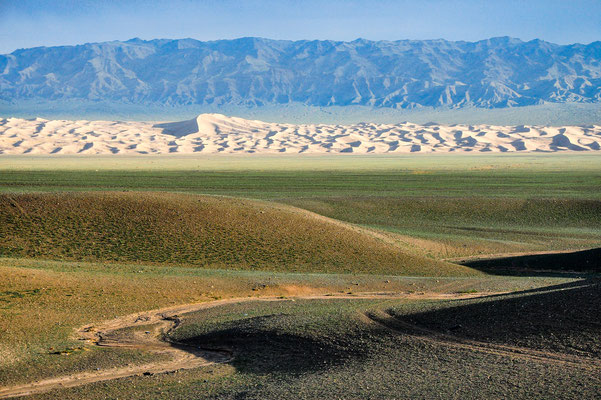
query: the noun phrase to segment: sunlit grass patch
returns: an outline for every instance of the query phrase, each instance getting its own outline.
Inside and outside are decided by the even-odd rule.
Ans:
[[[122,193],[105,192],[74,194],[28,194],[0,196],[0,255],[65,260],[138,262],[185,265],[208,268],[310,272],[386,273],[394,274],[440,276],[451,275],[472,275],[478,273],[468,268],[438,261],[407,252],[401,247],[351,226],[317,216],[295,208],[264,202],[218,197],[162,193]]]

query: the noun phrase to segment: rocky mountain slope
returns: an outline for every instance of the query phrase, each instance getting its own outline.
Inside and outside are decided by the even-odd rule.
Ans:
[[[502,37],[476,42],[454,42],[442,40],[410,41],[288,41],[251,38],[205,42],[190,39],[145,41],[138,39],[71,46],[30,48],[0,56],[0,101],[15,103],[26,101],[101,100],[124,104],[199,105],[231,105],[254,106],[288,104],[303,104],[313,106],[333,106],[361,105],[395,108],[416,108],[424,106],[459,108],[464,106],[491,107],[523,106],[551,102],[601,103],[601,43],[562,45],[536,40],[526,42],[516,39]]]

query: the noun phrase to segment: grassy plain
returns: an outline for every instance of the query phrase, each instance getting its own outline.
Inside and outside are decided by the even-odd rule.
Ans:
[[[577,198],[598,200],[601,196],[601,156],[594,154],[560,154],[495,155],[491,156],[471,155],[366,156],[272,156],[224,156],[184,157],[172,156],[152,157],[37,157],[5,156],[0,159],[0,190],[5,192],[119,190],[175,191],[266,199],[351,196],[404,197],[438,196],[449,197]]]
[[[474,269],[451,264],[440,259],[498,253],[601,247],[601,157],[595,155],[533,154],[489,156],[311,157],[167,157],[158,158],[0,157],[0,387],[44,378],[160,359],[161,355],[130,349],[104,348],[79,342],[72,336],[75,329],[126,314],[168,306],[234,297],[282,296],[282,302],[232,304],[185,315],[170,338],[190,344],[233,347],[236,356],[231,363],[155,376],[137,376],[29,396],[33,398],[262,398],[594,398],[600,396],[599,365],[599,277],[587,270],[599,269],[597,251],[562,257],[555,272],[540,272],[548,258],[520,259],[497,263],[470,264]],[[404,293],[408,299],[292,300],[295,295],[356,293]],[[493,295],[473,300],[419,300],[431,293]],[[514,274],[509,268],[522,259],[537,269]],[[572,268],[591,258],[592,268]]]
[[[477,155],[357,156],[330,157],[301,156],[245,157],[229,156],[181,157],[0,157],[0,191],[10,193],[72,191],[162,191],[196,193],[268,200],[298,206],[335,219],[394,232],[414,239],[408,241],[435,257],[448,258],[495,253],[589,248],[601,245],[600,205],[601,201],[601,156],[594,154],[558,154]]]

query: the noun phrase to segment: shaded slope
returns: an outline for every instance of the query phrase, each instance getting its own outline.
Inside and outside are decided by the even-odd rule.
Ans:
[[[328,398],[359,398],[364,399],[401,398],[440,398],[584,398],[599,397],[599,360],[592,347],[577,353],[563,346],[564,339],[571,338],[577,343],[590,342],[592,330],[580,331],[581,327],[591,327],[586,314],[578,312],[578,320],[565,325],[567,337],[549,335],[544,330],[544,324],[553,322],[546,309],[536,303],[553,307],[553,301],[559,297],[516,294],[515,310],[505,304],[504,297],[442,302],[400,302],[312,301],[281,302],[265,305],[246,303],[186,315],[180,328],[173,333],[176,338],[191,344],[215,346],[231,345],[237,353],[233,363],[241,379],[230,380],[221,397],[226,398]],[[420,317],[420,310],[435,308],[442,316],[454,314],[455,306],[491,304],[483,322],[466,318],[462,326],[488,331],[487,322],[499,337],[507,333],[508,339],[495,340],[477,336],[473,339],[466,339],[461,331],[429,330],[411,319]],[[510,339],[523,331],[539,333],[524,341],[515,343]],[[586,307],[599,305],[597,296],[586,303]],[[529,313],[520,314],[519,308],[523,304]],[[559,317],[564,318],[570,314],[567,308]],[[579,300],[586,299],[586,285]],[[365,312],[378,318],[363,318]],[[245,376],[256,378],[250,385]],[[513,311],[508,319],[506,311]]]
[[[95,193],[91,194],[29,194],[0,196],[0,255],[5,256],[100,261],[140,262],[193,265],[212,268],[255,269],[308,272],[347,272],[428,275],[467,275],[478,273],[470,268],[424,258],[408,254],[391,242],[367,231],[291,207],[237,199],[175,194],[141,193]]]
[[[601,326],[599,322],[601,315],[601,280],[597,277],[592,277],[583,280],[503,295],[495,295],[472,300],[419,305],[415,307],[394,307],[388,313],[428,335],[445,334],[460,338],[567,354],[594,359],[598,365],[601,355]]]
[[[595,248],[593,249],[576,252],[524,255],[500,258],[495,258],[467,261],[462,264],[491,273],[508,273],[514,270],[520,270],[524,272],[540,271],[541,270],[591,272],[601,272],[601,248]]]

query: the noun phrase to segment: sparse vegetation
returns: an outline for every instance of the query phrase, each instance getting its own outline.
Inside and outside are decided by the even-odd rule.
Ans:
[[[403,240],[417,248],[438,258],[449,258],[482,254],[589,248],[601,245],[601,199],[589,199],[466,197],[331,197],[285,200],[285,202],[335,219],[389,231],[403,235]]]
[[[270,297],[269,302],[246,301],[178,315],[176,329],[163,334],[180,345],[233,349],[235,356],[231,362],[166,374],[136,376],[37,394],[30,398],[281,398],[365,398],[462,397],[503,398],[594,398],[600,396],[598,250],[486,260],[484,254],[601,247],[601,163],[593,156],[560,156],[564,166],[543,155],[511,157],[435,158],[385,158],[308,161],[261,159],[236,163],[229,159],[197,160],[125,159],[124,164],[141,169],[104,168],[101,160],[85,160],[81,170],[30,169],[0,164],[0,290],[0,387],[70,374],[161,361],[168,356],[134,349],[96,346],[72,336],[76,328],[88,327],[92,332],[101,322],[137,312],[185,304]],[[154,327],[144,323],[116,332],[114,338],[144,335]],[[357,299],[363,293],[378,295],[402,294],[405,298]],[[476,256],[462,266],[439,259]],[[241,197],[206,196],[198,193]]]
[[[12,257],[26,257],[68,260],[136,262],[192,265],[207,268],[314,272],[383,273],[406,275],[444,276],[449,275],[473,275],[478,273],[466,267],[425,258],[409,253],[392,243],[351,226],[322,218],[299,209],[261,202],[218,197],[159,193],[93,193],[89,194],[29,194],[0,196],[0,255]]]
[[[422,292],[456,292],[466,287],[475,288],[483,292],[498,292],[571,282],[574,278],[521,278],[486,276],[455,278],[403,277],[372,275],[278,273],[259,271],[212,270],[175,266],[49,261],[0,258],[0,292],[4,294],[0,307],[0,381],[4,383],[17,383],[65,373],[147,361],[152,354],[97,347],[90,347],[94,351],[73,353],[66,357],[58,357],[50,352],[81,346],[81,342],[72,337],[74,329],[87,325],[93,328],[95,323],[134,312],[181,304],[213,301],[220,298],[268,296],[281,296],[289,298],[299,295],[345,292],[352,286],[362,292],[405,292],[418,290]],[[252,290],[260,285],[262,290]]]
[[[171,398],[349,398],[410,398],[427,393],[439,398],[480,396],[490,398],[594,398],[600,395],[601,382],[593,359],[588,359],[578,366],[568,363],[572,353],[564,348],[555,348],[537,338],[537,333],[546,330],[545,305],[552,306],[557,299],[546,296],[544,288],[540,294],[518,293],[508,297],[462,301],[303,300],[262,303],[248,302],[200,311],[186,316],[181,327],[174,334],[174,338],[191,344],[217,348],[228,347],[235,349],[237,356],[231,364],[152,377],[136,377],[109,384],[96,384],[60,391],[66,399],[86,397]],[[532,341],[522,343],[515,351],[501,346],[511,342],[502,335],[508,329],[514,331],[514,323],[523,323],[521,318],[505,324],[506,311],[520,317],[514,308],[522,304],[529,309],[533,323],[525,327],[533,332]],[[590,331],[579,331],[587,322],[579,320],[574,326],[563,325],[571,340],[588,342]],[[499,347],[487,347],[489,337],[464,338],[463,328],[478,331],[493,332]],[[445,336],[431,335],[421,329],[432,326],[423,321],[428,315]],[[569,317],[570,311],[565,314],[555,308],[559,318]],[[586,307],[599,305],[596,299],[587,301]],[[482,316],[468,314],[469,310],[480,310]],[[459,329],[455,319],[465,313]],[[51,393],[34,398],[49,398]],[[535,323],[541,316],[545,322]],[[583,290],[598,291],[598,287]]]

